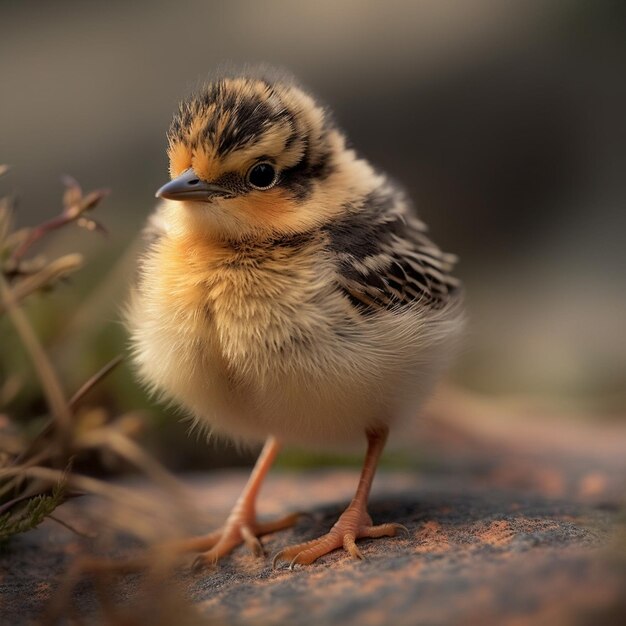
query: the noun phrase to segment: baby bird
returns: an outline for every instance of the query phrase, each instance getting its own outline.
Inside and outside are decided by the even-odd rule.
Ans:
[[[305,565],[342,546],[354,557],[363,558],[355,540],[395,535],[403,526],[395,523],[373,524],[366,507],[374,474],[391,425],[417,410],[443,368],[462,325],[459,282],[450,275],[456,258],[441,251],[430,239],[404,193],[351,148],[326,109],[290,80],[242,76],[217,79],[181,103],[168,131],[171,180],[157,191],[160,202],[147,228],[148,241],[129,307],[128,321],[138,375],[153,390],[180,405],[211,430],[243,441],[267,440],[249,480],[222,529],[188,541],[183,549],[200,553],[196,565],[212,564],[243,542],[259,555],[263,553],[258,537],[293,525],[296,514],[269,523],[256,520],[255,497],[283,442],[328,447],[366,436],[368,447],[356,495],[330,531],[321,538],[281,550],[273,560]]]

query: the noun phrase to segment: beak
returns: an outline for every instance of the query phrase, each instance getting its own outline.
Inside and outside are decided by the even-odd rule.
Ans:
[[[156,197],[172,200],[181,201],[187,200],[210,201],[213,196],[222,195],[231,195],[231,192],[223,187],[199,179],[199,178],[191,167],[179,176],[173,179],[161,187],[156,193]]]

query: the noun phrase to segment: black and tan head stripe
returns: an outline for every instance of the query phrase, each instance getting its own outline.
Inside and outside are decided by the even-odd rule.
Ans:
[[[270,86],[264,83],[262,87],[243,89],[224,81],[220,81],[211,84],[182,103],[170,126],[169,134],[170,140],[186,143],[190,141],[189,131],[193,126],[194,120],[203,120],[202,130],[194,134],[193,139],[197,141],[210,141],[216,148],[219,156],[224,156],[233,151],[259,142],[264,133],[279,125],[288,125],[293,133],[294,127],[293,115],[288,109],[281,105],[278,97]]]
[[[277,147],[277,152],[284,152],[296,147],[301,155],[297,163],[284,171],[285,184],[303,192],[304,179],[314,174],[323,174],[329,162],[329,151],[325,150],[313,160],[310,142],[321,139],[312,136],[317,132],[310,125],[305,116],[300,115],[296,105],[285,90],[280,91],[265,81],[238,79],[234,80],[226,79],[209,85],[180,104],[168,131],[170,144],[181,143],[195,149],[202,143],[212,145],[217,157],[221,159],[236,151],[252,148],[270,137],[284,135],[286,140]]]

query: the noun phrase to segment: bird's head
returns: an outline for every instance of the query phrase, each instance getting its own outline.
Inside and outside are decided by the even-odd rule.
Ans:
[[[305,232],[340,215],[349,201],[375,185],[374,176],[368,164],[346,148],[344,137],[331,122],[327,113],[312,97],[291,83],[251,78],[237,77],[221,79],[208,85],[180,104],[168,132],[171,181],[159,189],[157,196],[170,201],[168,209],[182,228],[230,239],[279,236]]]

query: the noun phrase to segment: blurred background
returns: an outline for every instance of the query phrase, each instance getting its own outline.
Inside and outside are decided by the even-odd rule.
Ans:
[[[26,308],[70,392],[127,346],[119,315],[133,274],[138,232],[154,204],[154,191],[168,178],[165,133],[177,102],[222,63],[268,63],[286,68],[332,108],[358,151],[407,187],[438,245],[462,258],[457,271],[465,283],[470,322],[466,346],[450,377],[458,386],[495,397],[531,397],[572,415],[592,415],[599,420],[623,419],[626,414],[626,116],[626,4],[616,1],[480,0],[365,3],[354,0],[302,3],[183,0],[178,2],[57,2],[0,1],[0,161],[12,164],[12,171],[0,181],[0,195],[14,195],[19,226],[33,225],[60,212],[61,174],[72,174],[87,190],[106,186],[113,192],[96,211],[109,236],[68,228],[46,239],[46,254],[78,250],[87,256],[86,268],[52,293],[33,297]],[[151,446],[172,469],[186,469],[238,463],[246,458],[187,436],[187,426],[174,411],[151,402],[124,364],[87,398],[114,411],[145,410],[152,415]],[[43,412],[38,385],[7,321],[0,319],[0,387],[10,379],[18,381],[3,410],[27,418]]]

